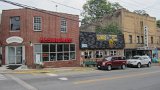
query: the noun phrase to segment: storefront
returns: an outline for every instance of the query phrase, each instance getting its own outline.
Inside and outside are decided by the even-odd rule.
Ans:
[[[37,65],[42,65],[45,67],[68,67],[79,66],[80,64],[79,40],[79,24],[78,19],[79,19],[78,15],[72,15],[70,14],[53,12],[40,10],[33,10],[25,8],[21,9],[2,10],[2,19],[0,35],[0,46],[2,49],[2,64],[5,65],[25,65],[30,68],[34,68],[36,64]]]
[[[123,35],[113,35],[101,34],[97,34],[93,32],[80,32],[80,43],[81,55],[84,59],[85,60],[91,59],[94,60],[102,58],[104,56],[110,56],[115,55],[124,56],[124,39]]]

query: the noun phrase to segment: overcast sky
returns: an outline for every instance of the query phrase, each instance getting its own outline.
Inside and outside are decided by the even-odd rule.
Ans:
[[[82,8],[83,4],[87,1],[85,0],[9,0],[11,1],[26,5],[35,7],[47,10],[61,12],[72,14],[80,15]],[[138,10],[142,10],[142,9],[146,11],[150,16],[155,17],[158,19],[160,19],[160,0],[109,0],[107,1],[114,2],[119,2],[120,4],[121,5],[131,11]],[[0,13],[1,11],[2,10],[15,8],[19,8],[20,7],[16,7],[12,5],[0,1]],[[78,9],[76,9],[71,8],[58,4],[58,3],[59,3],[69,6],[76,8]],[[57,3],[55,3],[56,1]]]

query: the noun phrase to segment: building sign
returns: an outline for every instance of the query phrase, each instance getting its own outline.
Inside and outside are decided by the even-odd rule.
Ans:
[[[98,41],[106,41],[106,35],[96,35]]]
[[[13,36],[8,38],[7,37],[6,41],[8,44],[13,43],[22,43],[23,42],[23,38],[17,36]]]
[[[82,48],[87,48],[89,46],[86,44],[82,44]]]
[[[71,43],[72,41],[72,39],[70,38],[40,38],[40,42],[43,43]]]
[[[148,30],[147,26],[144,26],[144,47],[148,47]]]

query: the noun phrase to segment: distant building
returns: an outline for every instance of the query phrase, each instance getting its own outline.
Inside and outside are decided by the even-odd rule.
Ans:
[[[37,64],[44,64],[45,67],[58,67],[79,66],[79,57],[80,59],[79,50],[79,19],[78,15],[74,15],[54,12],[42,10],[35,9],[37,10],[28,9],[22,8],[24,9],[19,9],[3,10],[2,13],[2,18],[0,36],[0,41],[2,49],[2,63],[5,65],[19,65],[24,64],[28,66],[29,67],[34,67],[36,63]]]
[[[125,42],[124,55],[127,57],[125,58],[129,58],[135,55],[144,55],[146,54],[151,56],[152,58],[152,50],[153,50],[159,46],[157,43],[157,40],[160,40],[158,36],[157,37],[156,22],[156,18],[145,15],[136,14],[136,13],[128,11],[129,10],[123,9],[119,9],[121,10],[118,10],[114,13],[103,17],[103,18],[98,20],[95,22],[91,23],[87,25],[82,25],[80,30],[84,32],[95,32],[96,25],[97,26],[103,26],[103,27],[108,25],[112,23],[116,23],[121,30],[124,35]]]

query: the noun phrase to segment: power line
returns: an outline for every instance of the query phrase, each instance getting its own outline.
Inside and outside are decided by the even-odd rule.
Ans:
[[[49,0],[52,2],[60,5],[74,9],[79,11],[82,12],[83,10],[73,7],[63,4],[56,2],[52,0]]]
[[[2,2],[3,2],[13,5],[24,8],[33,10],[43,13],[56,16],[59,17],[64,17],[64,16],[56,14],[54,14],[54,12],[49,11],[41,9],[34,7],[22,4],[10,1],[6,0],[0,0]],[[82,22],[80,20],[70,19],[72,18],[65,17],[65,18],[73,21]]]

